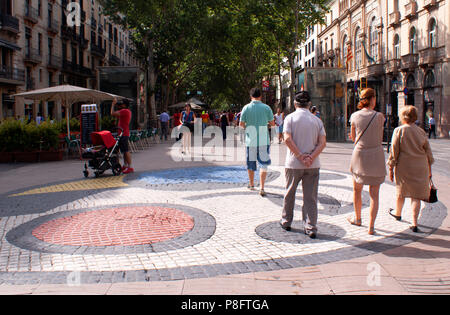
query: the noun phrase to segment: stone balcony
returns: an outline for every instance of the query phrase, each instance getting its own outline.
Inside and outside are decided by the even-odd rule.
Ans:
[[[47,29],[49,33],[54,35],[58,34],[60,28],[59,26],[59,22],[53,19],[49,19],[48,22]]]
[[[120,58],[118,58],[118,57],[114,55],[110,55],[109,62],[111,65],[116,66],[120,66],[121,64]]]
[[[419,52],[419,66],[425,68],[434,65],[437,61],[437,48],[428,48]]]
[[[395,11],[389,15],[389,24],[391,27],[395,27],[400,25],[400,13],[399,11]]]
[[[417,2],[413,1],[415,0],[410,0],[410,2],[406,5],[405,6],[405,17],[408,19],[412,19],[416,17],[417,16],[417,12],[418,8]]]
[[[424,7],[425,9],[430,10],[437,6],[437,0],[424,0]]]
[[[24,19],[34,24],[35,24],[38,22],[38,18],[39,16],[38,11],[36,8],[29,6],[25,6],[24,9]]]
[[[386,73],[388,74],[392,74],[396,75],[400,71],[401,65],[401,59],[391,59],[393,60],[389,60],[386,65]]]
[[[14,67],[4,66],[0,66],[0,82],[15,85],[23,85],[25,82],[25,70]]]
[[[368,65],[367,70],[367,76],[379,76],[384,74],[385,73],[384,64],[379,63],[376,63]]]
[[[19,19],[7,14],[0,13],[0,29],[1,31],[5,31],[17,34],[20,32],[19,23]]]
[[[62,66],[62,58],[58,56],[53,55],[49,55],[48,58],[47,68],[57,70],[60,69]]]
[[[91,43],[91,51],[92,55],[94,55],[98,57],[104,58],[106,53],[106,50],[99,46],[93,43]]]
[[[418,67],[418,54],[407,54],[409,55],[402,56],[401,59],[401,70],[404,71],[412,70]]]
[[[24,62],[34,64],[36,65],[42,62],[42,52],[37,49],[29,48],[31,49],[26,50],[24,58]]]

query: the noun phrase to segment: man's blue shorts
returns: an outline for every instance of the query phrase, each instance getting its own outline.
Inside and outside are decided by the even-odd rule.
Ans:
[[[261,146],[257,147],[248,147],[246,148],[247,158],[247,169],[253,171],[257,172],[257,162],[258,162],[261,169],[266,170],[267,170],[269,165],[271,165],[270,152],[270,146]]]

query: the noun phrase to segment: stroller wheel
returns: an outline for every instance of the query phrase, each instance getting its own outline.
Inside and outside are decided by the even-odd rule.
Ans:
[[[89,176],[89,172],[88,171],[84,171],[83,173],[85,178],[88,178]]]
[[[121,175],[122,171],[122,166],[119,164],[115,165],[112,169],[112,171],[114,176],[118,176]]]

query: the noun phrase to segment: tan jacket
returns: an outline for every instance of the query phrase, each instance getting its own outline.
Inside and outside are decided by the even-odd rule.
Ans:
[[[390,155],[387,164],[394,168],[395,180],[397,187],[397,193],[399,196],[423,200],[429,198],[429,176],[430,178],[429,165],[433,164],[434,160],[430,145],[426,134],[424,130],[414,124],[410,125],[406,124],[394,130]]]

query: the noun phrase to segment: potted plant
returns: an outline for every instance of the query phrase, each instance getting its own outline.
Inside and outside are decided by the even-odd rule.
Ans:
[[[61,161],[63,158],[63,150],[58,150],[59,144],[59,129],[57,125],[52,124],[48,122],[44,122],[38,127],[40,140],[39,145],[39,161]]]
[[[14,162],[15,156],[13,152],[17,151],[20,147],[20,142],[22,131],[22,123],[19,121],[17,121],[10,119],[3,121],[0,125],[0,163],[7,163]]]
[[[40,144],[40,140],[39,129],[37,125],[33,122],[29,124],[21,124],[21,131],[17,137],[18,139],[18,151],[14,152],[16,162],[23,162],[30,163],[38,161],[38,152]]]

